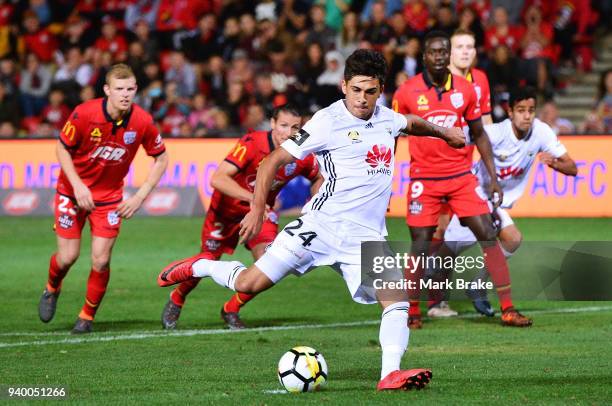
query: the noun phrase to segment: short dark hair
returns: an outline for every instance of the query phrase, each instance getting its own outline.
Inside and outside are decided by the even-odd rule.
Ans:
[[[377,78],[382,86],[385,82],[388,68],[387,63],[382,54],[376,51],[367,49],[358,49],[351,54],[346,60],[344,72],[344,80],[347,82],[354,77],[361,75]]]
[[[516,104],[521,101],[531,99],[533,98],[537,103],[537,91],[533,87],[529,86],[525,86],[523,87],[517,88],[510,92],[509,105],[510,109],[513,109]]]
[[[444,39],[448,42],[450,47],[450,39],[449,35],[445,32],[440,30],[432,30],[425,35],[423,42],[425,48],[426,48],[428,43],[433,40],[436,39]]]
[[[275,107],[272,113],[272,119],[277,120],[280,113],[282,112],[293,115],[294,116],[301,117],[301,115],[299,109],[294,104],[290,103],[286,103]]]

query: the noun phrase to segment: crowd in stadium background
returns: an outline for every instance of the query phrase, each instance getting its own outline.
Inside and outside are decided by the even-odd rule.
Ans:
[[[136,102],[152,113],[165,137],[237,137],[250,130],[270,129],[268,119],[273,107],[291,100],[309,114],[342,97],[340,86],[345,58],[357,48],[372,48],[383,52],[391,67],[382,103],[386,105],[397,86],[421,71],[421,38],[434,28],[451,34],[457,27],[475,32],[479,66],[488,74],[494,103],[493,116],[495,122],[505,118],[504,108],[510,88],[527,84],[537,87],[542,100],[550,100],[581,73],[590,71],[597,52],[592,45],[610,31],[611,0],[524,0],[506,1],[484,0],[270,0],[252,1],[230,0],[0,0],[0,138],[23,137],[56,137],[74,105],[103,95],[104,74],[114,62],[127,62],[136,72],[139,88]],[[559,117],[554,101],[544,104],[539,116],[561,133],[612,133],[612,70],[603,70],[591,112],[578,127]]]

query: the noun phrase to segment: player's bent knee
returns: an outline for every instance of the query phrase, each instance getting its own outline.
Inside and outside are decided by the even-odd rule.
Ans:
[[[64,251],[59,251],[56,256],[56,260],[61,268],[65,267],[71,267],[77,260],[80,254],[79,250],[66,250]]]
[[[501,244],[505,251],[511,254],[517,251],[520,246],[522,242],[523,237],[519,230],[515,227],[508,227],[507,229],[503,229],[500,235],[500,240]]]
[[[238,276],[234,285],[234,289],[238,292],[252,294],[258,293],[274,285],[274,283],[258,268],[254,265],[252,265]]]
[[[110,265],[110,256],[108,255],[97,255],[99,256],[92,255],[92,268],[97,271],[104,271],[108,269]]]

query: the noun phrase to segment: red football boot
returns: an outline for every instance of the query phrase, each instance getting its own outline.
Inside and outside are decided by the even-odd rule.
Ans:
[[[175,261],[165,267],[158,277],[157,281],[159,286],[162,287],[170,286],[176,284],[189,280],[194,279],[192,267],[193,263],[202,258],[199,254],[195,256]]]
[[[377,388],[378,391],[387,390],[396,390],[400,389],[405,390],[409,390],[415,388],[419,390],[425,387],[429,383],[432,378],[432,374],[431,370],[425,369],[412,369],[410,370],[397,370],[390,373],[378,383]]]

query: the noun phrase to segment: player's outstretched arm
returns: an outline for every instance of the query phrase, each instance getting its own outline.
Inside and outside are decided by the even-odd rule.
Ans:
[[[462,130],[456,127],[447,128],[435,125],[415,115],[407,114],[405,116],[408,123],[406,128],[401,131],[414,136],[429,136],[439,138],[447,142],[452,148],[460,148],[465,146],[465,136]]]
[[[154,162],[145,181],[135,194],[128,199],[122,202],[118,207],[117,211],[119,216],[127,219],[131,218],[140,207],[150,193],[160,180],[168,165],[168,156],[167,152],[163,152],[163,153],[155,157]]]
[[[254,196],[251,205],[251,210],[244,218],[241,223],[241,228],[239,233],[241,242],[246,241],[258,234],[262,225],[266,208],[266,201],[272,185],[275,175],[280,167],[296,160],[289,152],[283,148],[277,148],[262,161],[257,172]]]
[[[470,133],[474,139],[474,141],[484,163],[490,178],[490,190],[489,190],[491,202],[493,203],[494,207],[498,207],[503,202],[503,191],[497,180],[497,177],[493,157],[492,147],[488,136],[485,131],[481,120],[477,119],[468,122]]]
[[[78,207],[91,212],[95,207],[92,195],[90,190],[83,182],[76,171],[71,155],[64,146],[61,141],[57,142],[56,154],[62,170],[68,179],[73,189],[75,197]]]
[[[217,169],[211,179],[211,185],[214,189],[227,196],[244,201],[251,202],[254,195],[248,190],[239,185],[234,179],[235,175],[240,172],[240,169],[236,166],[226,161],[222,161]]]
[[[556,157],[551,154],[547,152],[543,152],[540,156],[540,161],[548,166],[554,170],[564,174],[568,176],[576,176],[578,172],[577,167],[575,163],[571,157],[566,153],[560,157]]]

